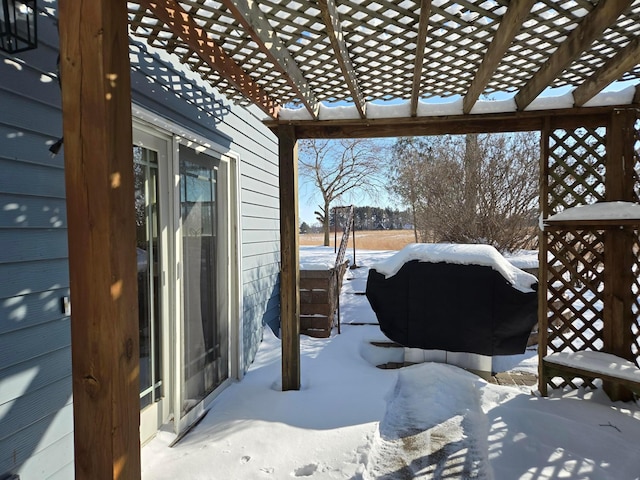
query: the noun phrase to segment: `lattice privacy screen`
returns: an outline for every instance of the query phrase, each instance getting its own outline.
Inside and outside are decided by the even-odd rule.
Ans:
[[[606,333],[608,318],[606,298],[623,298],[624,333],[612,335],[617,339],[624,338],[626,356],[640,366],[640,243],[637,226],[622,228],[595,224],[586,226],[568,225],[545,226],[541,241],[542,258],[547,258],[547,264],[541,267],[541,274],[546,276],[546,315],[541,315],[541,331],[540,358],[550,353],[587,350],[612,352],[611,332]],[[542,134],[547,138],[543,155],[541,208],[545,219],[568,208],[622,198],[611,198],[612,180],[607,178],[608,173],[607,136],[612,134],[610,125],[606,121],[599,126],[568,128],[552,128]],[[632,171],[615,179],[630,187],[622,189],[630,194],[623,200],[636,202],[640,200],[640,121],[634,121],[634,154]],[[589,379],[556,377],[549,379],[548,384],[553,388],[594,387]],[[612,240],[613,236],[624,236],[622,243],[628,251],[614,251],[605,245]],[[619,289],[622,277],[623,292],[612,292],[612,288]],[[621,264],[627,272],[618,272]],[[612,282],[612,274],[620,278]],[[541,288],[545,288],[545,283],[541,280]]]

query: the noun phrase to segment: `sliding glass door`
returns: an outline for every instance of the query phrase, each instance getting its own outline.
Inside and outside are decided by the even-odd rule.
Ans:
[[[168,418],[169,414],[166,386],[167,366],[169,359],[167,343],[168,318],[167,305],[167,290],[162,279],[166,277],[167,261],[167,240],[165,235],[167,218],[166,201],[160,198],[160,178],[166,175],[168,148],[167,141],[140,131],[134,131],[133,159],[136,219],[136,238],[140,356],[140,384],[141,438],[143,442],[149,439]]]
[[[226,304],[228,256],[226,250],[226,223],[225,208],[220,161],[181,145],[179,152],[180,204],[183,282],[183,319],[182,323],[183,351],[181,417],[186,415],[229,377],[229,322]]]
[[[204,412],[205,406],[229,379],[231,370],[230,345],[230,284],[237,281],[237,275],[230,275],[229,258],[237,258],[230,248],[228,162],[180,144],[179,139],[163,135],[144,126],[134,127],[133,164],[135,186],[136,238],[139,312],[141,441],[146,443],[164,424],[180,435]]]

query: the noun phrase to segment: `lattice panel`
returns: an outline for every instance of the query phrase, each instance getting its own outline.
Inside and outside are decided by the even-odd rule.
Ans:
[[[548,186],[548,206],[544,216],[548,216],[574,206],[596,203],[605,199],[605,141],[606,129],[602,127],[593,129],[581,128],[572,131],[561,129],[554,130],[550,135],[549,142],[549,152],[547,176]]]
[[[416,56],[423,58],[419,96],[425,98],[466,94],[505,14],[514,3],[507,0],[433,0],[430,5],[426,47],[423,52],[416,52],[421,1],[417,0],[340,0],[335,3],[337,11],[336,23],[340,25],[350,61],[354,65],[357,86],[367,100],[410,99]],[[327,102],[352,101],[350,92],[329,39],[319,3],[315,0],[256,0],[256,4],[271,30],[268,35],[277,37],[288,49],[309,88],[318,100]],[[594,10],[599,3],[592,0],[540,0],[535,3],[483,92],[485,97],[497,92],[513,92],[523,87]],[[239,21],[219,0],[178,0],[177,4],[266,92],[280,105],[299,104],[302,100],[286,79],[287,73],[273,63]],[[640,34],[640,0],[634,0],[628,9],[548,86],[578,86]],[[203,61],[180,40],[178,32],[173,32],[137,3],[128,2],[132,32],[157,47],[172,53],[231,99],[243,104],[248,102],[221,75]],[[640,64],[621,75],[623,80],[640,79]]]
[[[548,340],[547,345],[548,353],[567,351],[575,352],[585,350],[601,351],[603,347],[603,329],[604,259],[603,231],[562,230],[547,232],[548,280]],[[573,381],[566,382],[562,379],[556,378],[551,381],[553,388],[561,388],[567,385],[577,389],[578,384]],[[592,386],[587,380],[582,386]]]
[[[640,117],[634,122],[634,159],[633,163],[634,167],[633,169],[634,177],[633,182],[634,186],[635,200],[636,202],[640,202]]]
[[[640,239],[639,232],[636,230],[634,237],[633,254],[634,262],[632,267],[633,277],[633,282],[631,288],[633,296],[633,302],[631,307],[633,316],[633,320],[631,324],[631,350],[634,357],[636,365],[640,367]]]

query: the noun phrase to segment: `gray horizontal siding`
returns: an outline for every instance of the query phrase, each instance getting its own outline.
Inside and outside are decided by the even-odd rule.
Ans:
[[[242,206],[241,206],[243,218],[264,218],[275,219],[279,221],[279,201],[274,204],[269,206],[256,203],[249,202],[248,199],[243,199]]]
[[[241,211],[243,217],[279,218],[279,198],[267,197],[257,192],[242,191]]]
[[[264,289],[266,290],[257,291],[252,295],[245,298],[246,301],[243,308],[245,312],[250,312],[259,309],[262,311],[277,307],[279,304],[279,289],[274,290],[270,289]]]
[[[63,288],[56,290],[50,290],[43,292],[12,297],[10,300],[5,300],[0,306],[0,318],[4,318],[7,320],[0,324],[0,335],[65,318],[62,309],[62,296],[69,296],[69,288]]]
[[[60,408],[71,403],[71,398],[69,394],[72,387],[71,383],[72,381],[70,375],[55,383],[48,385],[47,391],[43,392],[39,390],[29,389],[28,392],[16,399],[3,405],[3,410],[8,411],[0,423],[0,442],[7,439],[16,432],[24,429],[52,415],[55,415]],[[46,394],[47,402],[42,402],[42,395]]]
[[[73,438],[70,333],[70,320],[63,315],[60,297],[69,295],[64,164],[64,155],[52,156],[48,148],[62,135],[62,121],[59,86],[55,77],[57,34],[53,21],[45,16],[38,16],[40,45],[36,50],[20,54],[22,62],[0,56],[0,206],[0,363],[0,408],[5,412],[0,421],[0,475],[9,472],[19,473],[22,479],[45,479],[57,472],[68,472],[73,460]]]
[[[250,177],[242,176],[241,183],[242,181],[243,197],[245,192],[252,192],[257,193],[265,197],[270,197],[275,200],[279,201],[279,187],[265,183],[259,179],[255,179]]]
[[[59,458],[49,450],[54,445],[59,441],[68,436],[71,432],[69,427],[73,425],[73,415],[72,406],[69,402],[55,413],[36,422],[29,427],[14,433],[8,438],[0,441],[0,472],[15,471],[23,466],[28,469],[28,462],[39,455],[43,455],[42,460],[43,470],[51,469],[52,473],[57,470],[54,465],[59,460],[61,464],[67,463],[67,459],[71,452]],[[24,480],[37,479],[47,479],[46,470],[43,477],[34,475],[29,478],[26,473],[21,471],[21,476]],[[59,468],[64,467],[60,464]]]
[[[243,272],[250,271],[254,269],[258,269],[271,268],[276,265],[279,270],[280,260],[280,252],[278,248],[274,246],[268,248],[273,249],[270,253],[254,254],[247,253],[243,246],[243,257],[242,264]]]
[[[67,257],[67,229],[0,229],[0,243],[3,247],[0,251],[0,263],[19,262],[28,262],[38,260],[47,260]]]
[[[256,244],[256,249],[260,246],[265,247],[265,252],[273,251],[272,248],[274,247],[278,250],[280,235],[278,230],[243,230],[243,248],[248,244]],[[257,250],[253,252],[257,252]]]
[[[71,375],[71,351],[69,345],[66,345],[61,348],[45,354],[41,356],[30,359],[22,363],[6,368],[0,369],[0,381],[4,387],[0,391],[0,406],[20,396],[28,389],[41,392],[43,388],[51,385],[66,377]]]
[[[26,293],[43,293],[49,290],[57,290],[65,287],[69,285],[69,279],[67,261],[66,257],[56,259],[31,262],[25,262],[2,265],[0,269],[3,275],[0,278],[0,298],[7,298],[15,296],[20,296]]]
[[[42,357],[43,353],[49,353],[70,346],[70,328],[68,316],[58,321],[54,321],[24,329],[3,334],[0,338],[0,364],[7,368],[37,358]]]
[[[49,148],[57,139],[34,131],[17,131],[14,127],[0,124],[0,136],[3,140],[0,152],[0,158],[7,160],[14,160],[39,165],[46,167],[62,169],[64,161],[62,155],[52,157]]]
[[[247,230],[262,231],[266,230],[278,232],[280,227],[280,223],[278,218],[261,217],[253,216],[246,216],[246,215],[242,217],[242,226],[243,230]]]
[[[51,444],[46,451],[39,452],[29,457],[21,471],[21,480],[34,479],[61,480],[68,480],[74,478],[74,467],[73,460],[74,442],[73,433],[69,433]]]
[[[65,185],[64,172],[60,167],[50,166],[13,159],[8,159],[3,154],[6,144],[3,143],[0,147],[0,171],[3,173],[0,176],[0,192],[18,195],[28,195],[42,197],[51,197],[57,199],[63,199],[65,196]]]
[[[263,159],[258,158],[254,164],[243,164],[242,175],[248,178],[256,179],[266,184],[274,185],[276,188],[279,184],[278,169],[277,164],[275,165],[269,162],[260,161]]]
[[[73,435],[70,435],[71,438],[68,445],[65,446],[67,455],[71,457],[71,461],[63,466],[64,467],[57,471],[51,474],[48,478],[48,480],[68,480],[74,478],[75,471],[73,461],[73,455],[70,453],[73,452]]]
[[[66,203],[64,199],[58,198],[48,198],[44,199],[40,196],[16,195],[12,195],[0,193],[0,205],[2,205],[2,209],[0,209],[0,228],[5,227],[27,227],[50,228],[59,228],[66,227]]]
[[[60,127],[60,110],[59,106],[55,106],[38,101],[29,96],[18,96],[12,91],[0,89],[0,105],[7,107],[0,109],[0,123],[4,125],[11,125],[14,129],[15,134],[18,135],[22,132],[37,132],[42,135],[48,135],[52,137],[60,136],[61,132]]]

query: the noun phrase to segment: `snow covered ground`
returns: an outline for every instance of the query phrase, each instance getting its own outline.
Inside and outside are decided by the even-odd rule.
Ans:
[[[364,295],[368,266],[390,256],[393,252],[357,251],[356,263],[362,268],[347,271],[341,298],[342,333],[323,340],[301,336],[301,391],[280,392],[281,362],[279,340],[267,329],[255,361],[243,380],[230,386],[215,400],[207,416],[186,436],[170,449],[171,435],[163,431],[142,450],[143,478],[150,480],[244,480],[306,478],[313,479],[391,480],[408,478],[505,480],[522,479],[640,479],[640,404],[611,403],[600,390],[593,393],[575,392],[543,398],[531,393],[536,387],[507,387],[490,384],[470,373],[450,365],[427,363],[396,370],[377,369],[374,364],[388,361],[399,352],[371,346],[370,341],[384,339]],[[501,369],[536,372],[537,358],[534,349],[522,355],[493,359]],[[303,247],[300,260],[308,264],[330,261],[333,248]]]

